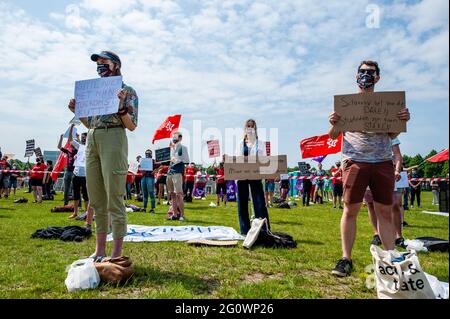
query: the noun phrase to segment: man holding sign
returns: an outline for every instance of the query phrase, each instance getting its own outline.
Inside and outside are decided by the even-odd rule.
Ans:
[[[335,140],[343,130],[343,141],[342,152],[343,164],[344,210],[341,221],[341,235],[343,256],[337,263],[332,273],[337,276],[346,276],[350,274],[352,269],[351,251],[356,235],[356,218],[361,206],[366,188],[369,186],[373,195],[375,212],[378,218],[378,230],[385,250],[391,250],[395,249],[395,232],[392,217],[393,194],[395,178],[392,160],[391,139],[396,137],[400,131],[397,127],[394,134],[390,129],[389,123],[400,122],[405,122],[409,120],[410,114],[407,108],[403,107],[390,122],[385,119],[382,125],[364,125],[359,131],[346,131],[344,125],[353,125],[352,121],[358,121],[359,117],[348,121],[343,125],[341,115],[337,112],[335,104],[335,111],[330,115],[329,120],[331,127],[329,131],[330,137]],[[358,93],[362,100],[378,100],[371,105],[367,103],[361,106],[366,112],[385,114],[389,113],[389,108],[376,98],[374,91],[375,84],[380,80],[380,69],[377,62],[371,61],[363,61],[358,68],[356,78],[358,86]],[[342,102],[342,98],[338,99],[335,98],[335,102]],[[349,103],[345,103],[344,107],[348,107]],[[374,128],[371,132],[367,127]]]
[[[155,204],[155,194],[154,189],[155,191],[154,178],[154,169],[157,168],[155,161],[152,157],[152,152],[149,148],[145,152],[145,158],[140,159],[140,168],[143,176],[141,180],[141,184],[143,195],[143,201],[144,211],[146,211],[148,202],[149,196],[151,200],[151,206],[150,213],[154,214]]]
[[[128,167],[128,142],[125,129],[132,131],[136,130],[138,117],[138,98],[134,89],[122,83],[122,88],[117,92],[113,92],[117,96],[116,100],[117,106],[114,113],[108,113],[84,117],[80,117],[80,121],[89,129],[87,138],[86,153],[86,174],[88,194],[91,204],[95,211],[96,231],[96,250],[92,257],[97,261],[106,256],[106,238],[110,226],[109,219],[111,220],[113,242],[112,257],[119,257],[122,253],[123,238],[127,233],[127,218],[123,200],[125,193],[126,178]],[[103,51],[99,54],[93,54],[90,59],[97,63],[97,71],[100,77],[105,78],[121,76],[121,60],[115,53],[108,51]],[[83,101],[93,108],[100,108],[109,101],[110,92],[106,87],[102,99],[93,101]],[[69,104],[69,109],[76,114],[76,100],[72,99]],[[92,90],[100,89],[93,85]],[[101,85],[101,81],[94,84]]]

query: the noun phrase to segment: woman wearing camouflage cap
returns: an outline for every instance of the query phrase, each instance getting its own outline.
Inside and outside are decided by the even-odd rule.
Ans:
[[[111,223],[113,240],[112,259],[122,255],[123,238],[127,233],[127,217],[123,201],[125,190],[126,176],[128,168],[127,160],[128,154],[128,142],[125,129],[132,131],[136,130],[138,115],[138,98],[134,89],[122,83],[122,89],[117,93],[119,109],[116,114],[103,115],[80,118],[81,122],[89,129],[88,133],[86,151],[86,176],[89,200],[95,211],[96,233],[96,250],[92,256],[97,262],[106,256],[106,240],[108,231]],[[103,51],[99,54],[93,54],[90,59],[97,63],[97,72],[101,77],[120,76],[121,62],[117,55],[109,51]],[[75,113],[76,102],[73,98],[69,104],[69,109]]]

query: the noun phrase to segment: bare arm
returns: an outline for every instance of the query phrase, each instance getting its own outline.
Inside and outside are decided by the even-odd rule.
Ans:
[[[75,113],[75,100],[73,99],[71,99],[69,103],[68,108],[69,108],[71,112]],[[82,122],[85,127],[89,129],[89,124],[87,120],[87,118],[80,118],[79,120]]]
[[[61,134],[60,137],[57,148],[60,150],[62,149],[62,146],[63,134]]]
[[[395,145],[391,147],[394,155],[395,169],[395,177],[396,181],[400,180],[400,173],[402,170],[402,166],[403,160],[402,162],[402,157],[399,145]]]
[[[137,127],[132,120],[128,112],[124,114],[121,114],[121,109],[122,111],[124,107],[128,109],[128,105],[124,105],[126,101],[126,99],[128,92],[123,89],[118,92],[119,104],[121,106],[119,109],[119,113],[118,113],[125,127],[126,128],[131,131],[134,131]]]
[[[334,112],[329,116],[329,121],[331,125],[330,129],[329,129],[328,133],[331,139],[335,139],[339,136],[340,132],[339,130],[335,128],[335,126],[339,121],[341,117],[338,113]]]
[[[69,129],[69,133],[68,138],[69,143],[71,143],[73,139],[72,133],[74,126],[74,124],[72,124]]]

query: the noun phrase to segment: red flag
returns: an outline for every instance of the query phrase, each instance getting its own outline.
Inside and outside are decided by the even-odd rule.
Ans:
[[[440,162],[441,162],[449,160],[449,149],[447,149],[443,151],[425,160],[429,162],[435,162],[433,163]]]
[[[307,158],[327,155],[331,154],[335,154],[341,152],[342,146],[342,132],[337,139],[331,139],[328,134],[320,136],[316,136],[304,139],[300,142],[300,147],[303,159]]]
[[[155,132],[152,142],[153,145],[156,139],[157,140],[158,140],[172,137],[172,133],[178,129],[179,127],[180,122],[181,118],[181,115],[175,115],[173,116],[169,116],[160,126]]]
[[[53,169],[51,175],[52,180],[56,182],[56,181],[58,178],[59,173],[64,169],[67,164],[68,157],[66,153],[62,152],[60,152],[60,153]],[[64,148],[66,149],[70,149],[71,147],[70,143],[71,142],[67,141]]]

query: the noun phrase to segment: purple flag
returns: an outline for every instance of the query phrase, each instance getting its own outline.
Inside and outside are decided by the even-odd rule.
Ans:
[[[313,160],[319,163],[323,163],[321,162],[325,159],[326,155],[322,156],[315,157],[311,160]]]

